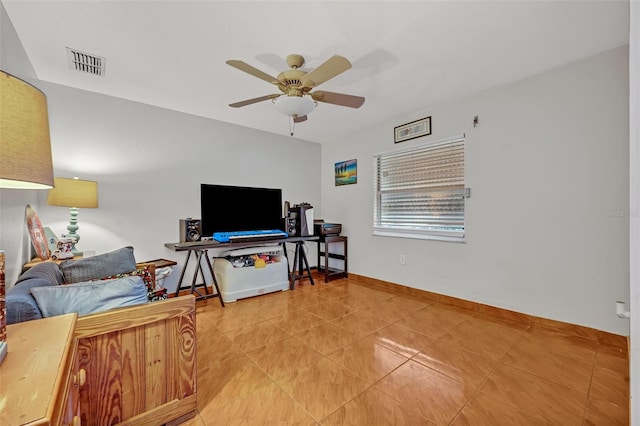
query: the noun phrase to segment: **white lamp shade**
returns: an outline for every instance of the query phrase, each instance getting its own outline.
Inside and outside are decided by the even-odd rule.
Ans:
[[[315,102],[306,96],[298,97],[300,96],[281,96],[274,101],[276,109],[286,115],[291,116],[303,117],[312,112],[315,107]]]

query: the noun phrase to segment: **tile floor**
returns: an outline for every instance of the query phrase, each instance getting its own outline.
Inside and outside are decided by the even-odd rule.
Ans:
[[[628,425],[628,357],[626,345],[608,342],[591,335],[584,337],[550,328],[543,320],[529,324],[518,323],[374,286],[347,279],[324,282],[317,278],[315,287],[303,280],[296,289],[239,301],[222,308],[217,298],[197,302],[197,388],[198,414],[184,425],[412,425]]]

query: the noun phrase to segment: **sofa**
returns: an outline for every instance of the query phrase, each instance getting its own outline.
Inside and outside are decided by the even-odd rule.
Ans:
[[[64,261],[59,264],[52,262],[38,263],[23,273],[6,295],[7,323],[10,324],[74,312],[83,315],[100,312],[119,307],[130,306],[147,302],[147,290],[143,276],[135,274],[137,267],[132,247],[124,247],[118,250],[85,259]]]
[[[69,313],[78,314],[74,332],[74,348],[70,351],[75,371],[82,371],[86,379],[79,388],[78,409],[82,425],[136,424],[141,425],[176,424],[194,416],[196,408],[196,355],[195,298],[191,295],[158,300],[154,291],[153,266],[136,263],[132,247],[124,247],[118,250],[84,259],[63,261],[59,264],[47,261],[37,264],[22,274],[6,294],[7,323],[11,324]]]

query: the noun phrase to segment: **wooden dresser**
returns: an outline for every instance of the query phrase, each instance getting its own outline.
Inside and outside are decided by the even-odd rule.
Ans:
[[[84,374],[78,370],[76,358],[77,340],[74,336],[77,314],[64,315],[7,326],[8,355],[0,366],[0,423],[4,425],[22,425],[26,424],[49,425],[80,425],[78,390],[84,379]]]
[[[196,412],[196,350],[195,297],[188,295],[136,306],[112,309],[108,311],[80,317],[70,314],[25,322],[7,326],[8,355],[0,366],[0,426],[31,425],[45,425],[102,426],[119,424],[141,426],[176,425],[194,416]]]

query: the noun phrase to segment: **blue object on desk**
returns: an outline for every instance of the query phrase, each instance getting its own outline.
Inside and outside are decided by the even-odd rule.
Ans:
[[[257,230],[253,231],[244,231],[222,232],[214,232],[213,237],[214,240],[222,243],[245,242],[260,241],[272,239],[284,238],[288,237],[288,233],[280,230]]]

